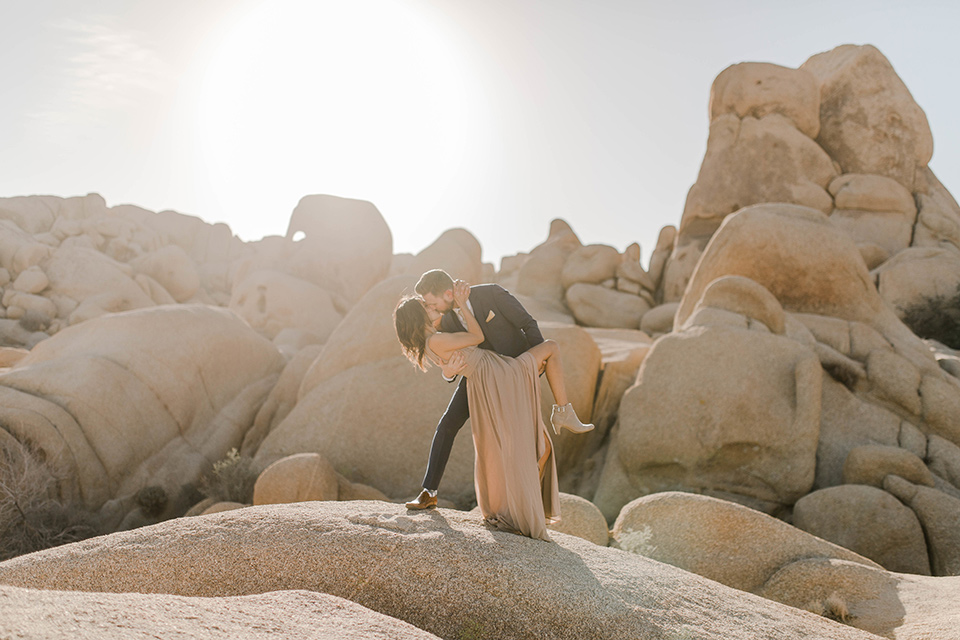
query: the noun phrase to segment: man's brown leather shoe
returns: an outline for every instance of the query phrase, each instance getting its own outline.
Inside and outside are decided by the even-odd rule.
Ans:
[[[405,503],[405,505],[408,509],[415,510],[421,510],[435,508],[437,505],[437,499],[435,496],[431,496],[427,490],[424,488],[415,500]]]

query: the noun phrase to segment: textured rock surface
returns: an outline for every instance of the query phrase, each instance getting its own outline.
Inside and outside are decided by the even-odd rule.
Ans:
[[[378,209],[370,202],[327,195],[310,195],[302,198],[292,213],[288,226],[286,237],[291,240],[299,231],[305,234],[291,260],[290,273],[315,284],[351,302],[355,302],[368,290],[387,275],[392,261],[392,234]]]
[[[597,327],[638,329],[642,315],[651,309],[650,304],[639,296],[609,289],[599,285],[579,282],[569,287],[566,292],[565,301],[579,323],[588,326]]]
[[[338,500],[339,484],[337,475],[331,464],[318,453],[301,453],[277,460],[261,472],[254,487],[253,504],[257,505],[327,500]]]
[[[930,566],[927,547],[919,521],[913,511],[887,492],[872,486],[849,484],[815,491],[803,497],[795,504],[793,520],[795,526],[811,534],[834,543],[875,561],[890,571],[930,575]]]
[[[616,547],[670,564],[744,591],[753,591],[761,586],[780,568],[798,559],[813,557],[842,559],[878,568],[877,564],[853,552],[804,532],[782,521],[738,504],[705,496],[678,492],[665,492],[637,499],[626,505],[620,513],[611,531]]]
[[[64,498],[80,499],[89,508],[98,508],[112,498],[129,498],[143,487],[156,484],[175,497],[183,484],[195,481],[211,462],[221,459],[231,447],[238,447],[283,364],[275,347],[229,311],[198,305],[178,305],[110,315],[73,326],[40,343],[19,365],[0,376],[0,422],[19,439],[32,441],[44,451],[48,459],[62,461],[67,474]]]
[[[811,138],[816,138],[820,128],[820,99],[818,82],[812,74],[803,70],[792,69],[768,63],[747,62],[729,66],[717,76],[711,88],[709,109],[711,121],[724,114],[731,113],[740,118],[749,116],[760,119],[771,113],[779,113],[789,118],[800,131]]]
[[[800,67],[816,76],[820,84],[820,131],[817,141],[841,166],[846,173],[877,174],[894,178],[909,191],[913,191],[918,171],[926,166],[933,154],[933,139],[926,116],[886,58],[873,46],[843,45],[830,51],[813,56]]]
[[[403,506],[366,502],[262,506],[197,518],[182,519],[29,555],[0,564],[0,582],[14,586],[68,590],[133,591],[191,596],[223,597],[292,589],[330,593],[449,639],[472,633],[485,637],[542,637],[546,628],[557,639],[667,637],[683,634],[708,640],[732,638],[866,640],[872,636],[623,551],[600,547],[575,537],[555,533],[556,545],[486,529],[470,514],[442,509],[412,516]],[[425,556],[435,559],[431,563],[418,561]]]
[[[837,174],[830,157],[815,142],[795,128],[792,122],[780,114],[773,113],[760,119],[748,116],[741,120],[733,115],[721,115],[711,122],[707,150],[696,182],[688,194],[679,230],[681,236],[702,237],[711,235],[727,215],[747,206],[767,202],[780,202],[806,206],[828,213],[833,207],[833,201],[826,188]],[[759,181],[754,177],[761,172],[767,177]]]
[[[957,525],[960,520],[960,500],[938,490],[913,484],[897,476],[890,475],[884,482],[884,489],[891,493],[915,512],[924,530],[929,550],[933,576],[953,576],[960,575],[960,541],[956,536]]]
[[[375,612],[342,598],[308,591],[284,591],[236,597],[214,598],[194,598],[166,595],[147,595],[136,593],[88,593],[0,587],[0,632],[4,637],[52,640],[69,637],[80,640],[127,640],[133,638],[188,638],[202,640],[232,637],[255,639],[280,638],[330,640],[364,640],[370,638],[388,638],[400,640],[426,640],[438,637],[409,624]]]
[[[600,546],[607,546],[609,538],[606,520],[598,508],[591,502],[581,497],[561,492],[560,499],[561,521],[547,526],[552,531],[564,533],[582,538]]]
[[[848,625],[888,638],[899,640],[945,640],[956,636],[956,629],[960,627],[960,614],[955,606],[960,598],[960,578],[936,578],[898,574],[838,559],[811,558],[798,560],[777,572],[757,593],[763,596],[794,607],[837,618],[844,612]]]
[[[694,327],[662,337],[652,347],[641,366],[636,385],[624,394],[619,411],[620,426],[612,439],[595,501],[608,519],[613,519],[623,505],[639,495],[684,488],[727,491],[775,503],[790,504],[810,490],[813,483],[820,422],[821,380],[820,364],[811,350],[790,339],[771,334],[727,327]]]

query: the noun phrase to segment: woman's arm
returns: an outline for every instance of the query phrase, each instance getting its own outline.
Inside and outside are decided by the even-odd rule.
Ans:
[[[454,297],[461,311],[466,324],[467,332],[445,333],[436,333],[429,338],[430,349],[444,360],[448,360],[454,351],[470,346],[476,346],[483,342],[485,338],[478,322],[467,306],[470,289],[469,284],[457,280],[454,287]]]

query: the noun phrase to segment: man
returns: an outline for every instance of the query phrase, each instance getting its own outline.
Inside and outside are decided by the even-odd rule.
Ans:
[[[472,286],[467,304],[480,324],[484,335],[484,341],[478,346],[508,356],[517,357],[532,347],[544,341],[536,320],[528,313],[517,299],[501,286],[494,284]],[[466,379],[461,378],[451,400],[436,429],[421,493],[416,499],[406,504],[407,508],[415,510],[433,508],[437,503],[437,490],[452,448],[454,438],[469,416]],[[415,287],[416,293],[422,297],[426,306],[441,313],[440,330],[446,332],[466,331],[453,296],[454,280],[443,270],[432,270],[423,274]],[[458,351],[442,369],[444,379],[452,383],[464,367],[463,357]]]

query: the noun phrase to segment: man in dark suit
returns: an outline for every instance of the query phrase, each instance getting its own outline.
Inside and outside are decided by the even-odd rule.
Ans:
[[[472,285],[468,302],[483,331],[484,341],[479,346],[507,356],[517,357],[532,347],[544,341],[536,321],[513,295],[497,284]],[[405,504],[410,509],[426,509],[437,505],[437,489],[450,454],[455,436],[469,417],[466,380],[462,377],[436,429],[421,493],[416,499]],[[441,270],[432,270],[422,275],[415,290],[424,300],[425,305],[442,313],[440,330],[446,332],[466,331],[453,297],[454,282],[448,274]],[[462,355],[458,352],[442,369],[444,378],[452,383],[463,368]]]

